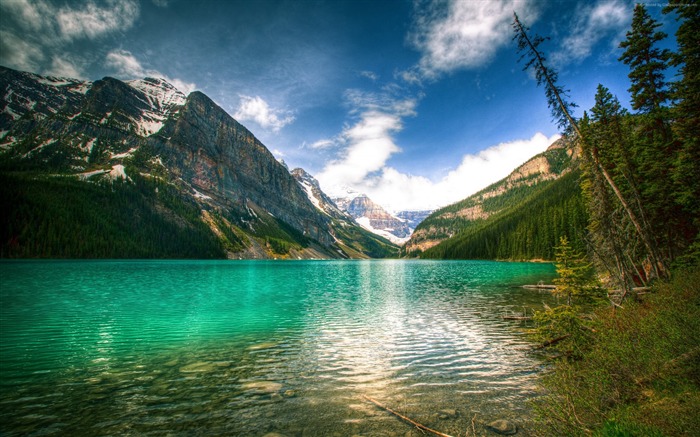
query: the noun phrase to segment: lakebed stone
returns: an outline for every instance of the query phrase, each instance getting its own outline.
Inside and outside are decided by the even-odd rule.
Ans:
[[[517,426],[511,422],[501,419],[502,420],[497,420],[490,423],[486,425],[487,429],[501,435],[513,435],[517,433]]]

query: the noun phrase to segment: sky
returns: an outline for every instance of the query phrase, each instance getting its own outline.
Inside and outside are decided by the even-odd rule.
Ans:
[[[623,0],[70,0],[0,0],[0,65],[34,73],[94,80],[109,76],[125,80],[147,77],[163,77],[185,93],[201,90],[260,139],[275,156],[291,168],[302,167],[317,178],[325,192],[338,196],[348,189],[362,192],[391,211],[433,209],[456,202],[503,178],[529,158],[545,150],[560,135],[548,109],[543,90],[536,85],[533,74],[522,70],[512,32],[513,11],[535,33],[552,38],[541,46],[577,108],[576,117],[593,106],[596,87],[601,82],[629,109],[628,67],[617,60],[622,52],[619,46],[630,26],[634,2]],[[663,16],[661,3],[647,2],[647,10],[670,36],[664,44],[673,49],[676,23],[672,16]]]

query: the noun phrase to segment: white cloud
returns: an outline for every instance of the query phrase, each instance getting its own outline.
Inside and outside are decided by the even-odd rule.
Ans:
[[[374,173],[380,171],[391,156],[401,150],[394,142],[393,135],[403,128],[403,118],[415,115],[416,98],[400,97],[401,90],[387,85],[382,92],[366,92],[355,89],[345,91],[345,99],[350,108],[350,114],[357,117],[355,124],[345,128],[335,140],[325,140],[318,145],[329,147],[336,144],[345,145],[338,158],[328,163],[317,177],[322,183],[336,191],[355,184],[360,184]]]
[[[20,26],[26,30],[52,30],[49,28],[53,27],[52,18],[56,16],[57,11],[53,6],[42,0],[4,0],[2,3],[2,8],[6,14],[11,17]]]
[[[20,70],[33,72],[38,70],[40,63],[44,60],[44,55],[40,45],[15,36],[14,34],[6,31],[0,31],[0,64]]]
[[[69,2],[61,6],[42,0],[3,0],[0,4],[0,12],[3,17],[3,29],[1,39],[0,62],[11,67],[40,73],[66,75],[79,78],[83,76],[81,66],[88,64],[90,60],[88,55],[72,54],[69,60],[65,55],[67,43],[83,39],[94,39],[110,33],[127,30],[132,27],[139,15],[139,4],[133,0],[108,0],[100,5],[95,1]]]
[[[393,141],[392,134],[400,130],[402,126],[400,117],[393,114],[385,113],[374,110],[370,110],[362,114],[360,121],[353,126],[345,129],[341,136],[348,144],[341,159],[330,162],[318,176],[319,181],[330,187],[341,188],[347,185],[361,184],[368,175],[381,169],[392,154],[401,150]]]
[[[530,1],[522,0],[480,1],[456,0],[432,0],[427,2],[428,6],[417,11],[415,29],[410,38],[411,42],[423,53],[418,66],[421,77],[434,78],[440,74],[460,69],[470,69],[479,67],[489,63],[499,49],[510,42],[512,35],[511,25],[514,11],[529,22],[533,22],[536,18],[534,9]],[[406,77],[415,79],[415,74],[408,73]]]
[[[321,139],[307,146],[313,149],[325,149],[333,147],[337,145],[337,141],[333,139]]]
[[[611,49],[615,49],[624,37],[625,31],[631,21],[632,7],[620,0],[602,0],[594,5],[587,5],[579,7],[576,14],[577,18],[570,31],[570,35],[563,39],[560,50],[552,54],[552,61],[559,66],[572,61],[580,61],[591,55],[594,47],[600,40],[612,34],[617,34]]]
[[[89,0],[82,8],[63,7],[57,11],[56,18],[60,32],[64,38],[73,39],[84,37],[90,39],[118,30],[125,30],[131,27],[139,15],[139,4],[130,0],[112,0],[107,2],[107,7],[101,7]]]
[[[262,127],[266,129],[272,129],[275,133],[285,126],[293,122],[295,118],[289,111],[280,110],[271,108],[267,102],[259,96],[254,97],[241,95],[239,107],[232,117],[240,121],[254,121]]]
[[[170,78],[157,70],[145,68],[137,58],[133,54],[128,51],[119,49],[109,52],[106,57],[106,65],[115,69],[117,75],[125,79],[140,79],[146,77],[152,77],[161,78],[172,84],[176,88],[187,95],[197,88],[195,84],[174,78]]]
[[[46,72],[48,74],[64,77],[77,78],[82,78],[81,70],[74,61],[65,57],[53,56],[51,66]]]
[[[359,75],[366,78],[371,80],[371,81],[375,82],[379,79],[379,75],[374,72],[364,70],[366,71],[363,71],[359,72]]]
[[[374,172],[365,171],[371,166],[364,166],[364,173],[355,168],[354,172],[334,163],[329,164],[317,177],[323,188],[332,195],[342,193],[344,187],[349,186],[358,191],[365,193],[376,202],[392,211],[433,209],[447,205],[463,199],[510,174],[513,170],[533,156],[544,151],[559,135],[548,137],[538,132],[530,139],[507,142],[490,147],[474,155],[465,155],[458,167],[449,171],[441,180],[433,181],[425,177],[408,174],[386,165],[388,157],[386,152],[375,154],[373,164]]]

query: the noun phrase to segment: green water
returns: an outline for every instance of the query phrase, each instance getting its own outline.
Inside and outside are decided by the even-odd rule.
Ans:
[[[547,296],[518,286],[552,279],[555,270],[548,264],[471,261],[391,261],[33,261],[0,263],[0,435],[218,435],[263,436],[269,432],[289,436],[401,436],[421,433],[363,399],[368,395],[430,427],[452,435],[463,435],[473,425],[504,417],[518,422],[526,436],[529,411],[525,401],[536,394],[536,377],[541,364],[524,335],[522,323],[502,320],[503,312],[539,307]]]

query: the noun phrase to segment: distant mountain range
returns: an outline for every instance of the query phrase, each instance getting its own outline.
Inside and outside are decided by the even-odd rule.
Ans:
[[[0,156],[1,256],[6,257],[217,257],[242,258],[345,258],[393,256],[398,249],[392,243],[361,228],[346,214],[339,210],[302,169],[290,173],[255,136],[200,91],[186,96],[161,79],[149,78],[125,82],[108,77],[92,82],[36,75],[0,67]]]
[[[374,202],[366,195],[349,189],[344,197],[336,197],[331,200],[342,210],[349,214],[358,223],[364,228],[376,234],[384,237],[395,243],[400,245],[404,243],[408,240],[414,229],[420,221],[429,215],[431,211],[402,211],[395,215],[388,212],[382,207]]]

